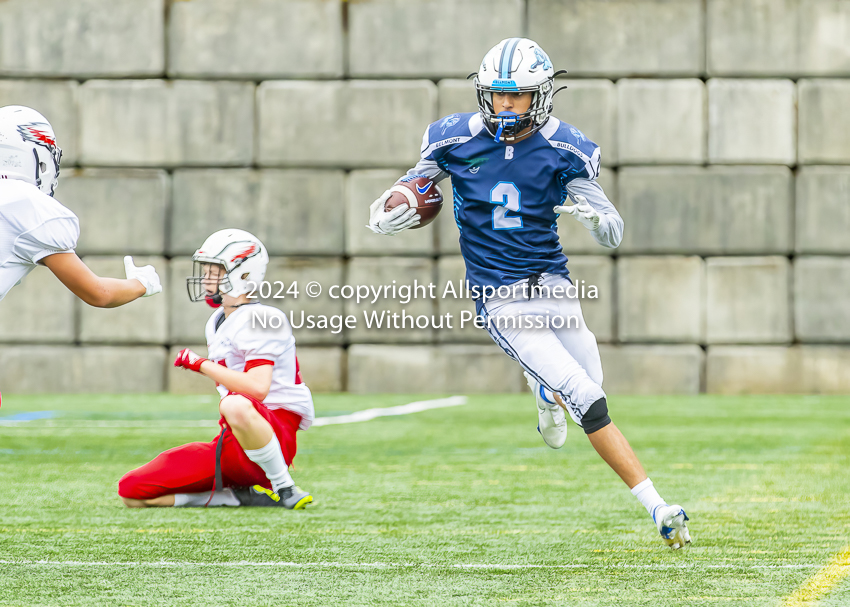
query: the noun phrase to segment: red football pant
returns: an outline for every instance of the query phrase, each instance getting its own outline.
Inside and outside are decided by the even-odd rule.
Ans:
[[[195,442],[167,450],[148,463],[124,475],[119,482],[119,496],[141,500],[179,493],[195,493],[212,490],[214,485],[216,448],[218,437],[207,443]],[[244,486],[261,485],[267,488],[271,486],[261,467],[249,459],[231,431],[225,431],[225,419],[219,421],[224,433],[221,457],[222,478],[224,486]],[[297,450],[296,435],[301,419],[298,414],[282,409],[270,410],[260,402],[246,397],[251,400],[255,408],[271,425],[280,444],[286,464],[290,466]]]

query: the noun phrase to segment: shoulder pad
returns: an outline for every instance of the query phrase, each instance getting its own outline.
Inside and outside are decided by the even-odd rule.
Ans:
[[[446,116],[432,123],[427,129],[423,138],[421,153],[423,158],[427,158],[436,150],[452,145],[464,143],[479,133],[484,126],[477,112],[469,112],[467,113],[457,113]]]
[[[540,132],[550,145],[554,148],[574,167],[570,172],[573,176],[595,179],[599,176],[601,153],[599,146],[589,139],[577,128],[554,117],[550,117]]]
[[[592,158],[599,148],[599,146],[584,135],[580,130],[573,126],[556,118],[551,117],[547,123],[541,130],[541,133],[553,147],[564,152],[579,157],[583,162],[587,162]]]

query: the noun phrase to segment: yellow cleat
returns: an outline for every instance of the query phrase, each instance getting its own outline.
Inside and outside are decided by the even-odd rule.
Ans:
[[[280,489],[278,493],[257,484],[249,488],[233,488],[234,493],[239,500],[241,506],[268,507],[281,507],[292,510],[304,510],[307,504],[313,502],[312,496],[295,485]]]

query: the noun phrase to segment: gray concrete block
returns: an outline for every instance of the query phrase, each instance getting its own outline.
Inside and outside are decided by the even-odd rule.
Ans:
[[[793,251],[793,184],[791,171],[784,167],[752,167],[660,168],[627,168],[618,170],[618,207],[626,227],[620,250],[625,253],[763,254],[784,254]]]
[[[609,80],[597,80],[593,79],[581,80],[557,79],[555,82],[556,90],[563,85],[569,87],[559,92],[555,98],[553,114],[562,120],[578,128],[601,148],[602,162],[607,166],[616,166],[618,162],[617,131],[617,87]]]
[[[147,80],[107,81],[91,80],[79,88],[80,126],[80,163],[88,165],[113,166],[241,166],[251,164],[253,157],[254,108],[254,87],[253,83]]]
[[[850,164],[850,114],[846,111],[850,104],[850,80],[815,80],[803,79],[798,82],[799,113],[798,160],[800,164]]]
[[[619,340],[625,342],[681,342],[700,343],[704,342],[705,262],[698,257],[669,256],[665,257],[628,257],[620,258],[617,265],[618,329]]]
[[[843,0],[711,0],[707,4],[707,65],[709,74],[738,76],[797,75],[847,75],[850,71],[850,47],[846,44],[847,32],[850,27],[850,4]]]
[[[165,365],[166,349],[161,347],[49,346],[20,345],[0,348],[0,382],[4,393],[12,394],[41,393],[151,393],[163,391],[165,386]]]
[[[12,75],[62,77],[72,76],[84,78],[118,76],[127,77],[159,75],[164,72],[164,0],[76,0],[72,2],[61,0],[7,0],[0,5],[0,37],[3,41],[3,51],[0,55],[0,74]]]
[[[593,285],[599,297],[580,297],[582,312],[586,325],[594,334],[598,342],[609,342],[614,340],[615,334],[614,324],[616,305],[616,299],[614,287],[614,262],[610,257],[596,256],[577,256],[569,259],[568,266],[570,273],[570,278],[579,289],[579,293],[589,294]]]
[[[796,54],[798,39],[798,15],[796,10],[799,0],[710,0],[707,4],[707,70],[710,75],[758,76],[794,74],[798,68],[798,58]]]
[[[74,341],[75,335],[74,295],[45,267],[38,267],[23,279],[20,285],[12,288],[0,303],[0,342],[43,343],[70,343]]]
[[[790,166],[796,164],[796,91],[794,82],[790,80],[748,80],[715,78],[708,81],[708,144],[709,162],[716,164],[784,164]]]
[[[163,255],[165,250],[166,219],[170,196],[170,182],[167,172],[158,170],[131,170],[88,169],[62,172],[61,179],[62,188],[56,196],[79,217],[81,228],[77,249],[78,255],[139,254]]]
[[[850,348],[835,346],[800,346],[801,360],[802,392],[810,394],[850,394]]]
[[[642,75],[665,76],[701,75],[704,63],[703,53],[704,39],[703,8],[701,0],[610,0],[602,3],[597,0],[528,0],[528,36],[538,42],[548,53],[557,69],[569,69],[571,74],[585,76],[591,75],[614,76]]]
[[[173,178],[173,208],[169,251],[173,254],[192,254],[211,233],[227,227],[245,229],[261,239],[272,255],[341,255],[344,250],[344,219],[345,177],[343,171],[283,170],[211,169],[207,170],[177,170]]]
[[[835,167],[813,166],[798,169],[796,184],[796,228],[795,249],[797,253],[850,253],[850,207],[847,203],[850,198],[850,167]]]
[[[313,393],[330,392],[339,392],[345,390],[346,352],[342,348],[326,347],[297,347],[297,354],[300,372],[303,380]]]
[[[441,388],[434,380],[433,368],[437,363],[436,348],[431,346],[352,345],[347,352],[347,391],[356,394],[391,393],[433,394],[441,392]]]
[[[466,296],[464,291],[466,270],[463,258],[459,255],[446,255],[439,258],[437,262],[437,278],[436,283],[437,293],[437,314],[442,315],[450,314],[452,318],[452,328],[446,327],[436,331],[437,341],[444,343],[493,343],[486,330],[474,326],[474,319],[476,312],[475,302]],[[453,288],[447,291],[450,282]]]
[[[462,79],[443,79],[438,82],[438,108],[437,115],[441,117],[455,113],[478,112],[476,93],[472,80]]]
[[[800,347],[774,346],[712,346],[708,348],[706,363],[706,392],[716,394],[772,394],[801,393],[803,384]]]
[[[215,310],[203,302],[191,302],[188,296],[186,278],[193,276],[193,265],[191,258],[175,257],[169,261],[168,283],[164,285],[163,293],[154,297],[164,297],[167,301],[169,330],[168,335],[168,341],[172,344],[178,344],[183,343],[188,345],[206,342],[204,331],[206,323]]]
[[[765,257],[730,257],[708,258],[706,262],[706,339],[708,344],[789,343],[794,340],[791,324],[790,278],[790,262],[783,256]]]
[[[478,346],[468,345],[413,346],[367,345],[352,345],[348,351],[348,390],[353,393],[365,394],[372,393],[481,393],[522,392],[526,389],[520,366],[504,354],[495,344]]]
[[[800,72],[814,76],[850,76],[850,45],[846,44],[850,28],[850,3],[846,0],[809,0],[798,4],[799,60]]]
[[[794,309],[795,331],[797,339],[802,342],[850,342],[850,257],[817,257],[799,256],[794,261]]]
[[[705,86],[701,80],[695,79],[663,80],[624,79],[617,82],[617,131],[619,160],[621,164],[700,164],[704,162],[706,149]]]
[[[598,244],[589,231],[578,221],[571,217],[565,215],[558,218],[558,232],[561,245],[565,253],[568,257],[574,254],[607,255],[612,255],[618,251]],[[615,172],[610,169],[602,168],[597,183],[601,186],[609,200],[616,205],[617,201],[617,177]],[[627,234],[630,227],[626,227]]]
[[[84,343],[115,344],[165,344],[168,340],[168,301],[166,296],[161,293],[150,297],[141,298],[120,307],[108,309],[94,308],[79,301],[79,340]],[[122,257],[109,257],[87,256],[83,260],[94,273],[101,277],[125,278],[124,266]],[[162,257],[135,256],[134,263],[138,266],[153,265],[165,285],[168,281],[168,262]]]
[[[705,354],[698,345],[628,345],[618,346],[602,344],[600,350],[604,373],[603,388],[608,395],[624,394],[629,395],[646,394],[650,395],[667,394],[698,394],[704,382]]]
[[[450,182],[444,182],[439,186],[444,196],[443,208],[435,221],[430,225],[420,228],[408,230],[401,234],[394,236],[379,235],[374,233],[366,227],[370,216],[369,206],[397,181],[405,173],[406,169],[382,169],[378,170],[352,171],[348,176],[346,203],[346,254],[351,255],[433,255],[440,223],[452,214],[450,186],[447,194],[446,185]]]
[[[517,29],[523,21],[524,5],[523,0],[466,0],[462,3],[451,0],[431,0],[412,2],[393,0],[371,0],[351,3],[348,9],[348,44],[349,72],[353,77],[394,76],[403,78],[418,77],[434,78],[447,76],[462,77],[477,69],[486,52],[499,40],[517,35]]]
[[[405,164],[412,166],[418,161],[422,137],[426,127],[436,118],[437,88],[431,81],[338,81],[334,82],[270,81],[259,85],[257,97],[258,119],[258,162],[265,166],[283,165],[356,168],[390,168]],[[293,109],[297,107],[298,119],[293,119]]]
[[[520,365],[508,356],[496,345],[492,343],[488,345],[439,345],[434,348],[435,356],[433,371],[435,384],[439,387],[440,392],[456,394],[485,393],[527,393],[528,388]],[[528,394],[529,403],[532,395]]]
[[[78,114],[76,102],[77,81],[0,80],[0,107],[10,105],[21,105],[33,108],[45,116],[53,128],[59,146],[63,152],[61,165],[63,169],[77,163],[79,145],[78,138]],[[60,183],[64,183],[64,177]]]
[[[173,362],[180,351],[185,348],[190,348],[199,355],[206,357],[208,353],[207,346],[203,344],[195,344],[188,342],[175,345],[168,349],[165,363],[166,389],[171,394],[200,394],[215,397],[217,393],[214,382],[210,378],[183,368],[174,367]]]
[[[297,0],[243,0],[237,3],[226,0],[194,0],[190,2],[175,2],[171,4],[168,26],[168,74],[173,77],[233,77],[243,79],[340,77],[343,69],[342,3],[333,1]]]
[[[299,257],[272,258],[266,274],[265,280],[272,283],[271,298],[263,301],[282,310],[288,314],[293,325],[293,331],[297,344],[340,344],[344,341],[347,330],[342,325],[342,319],[330,321],[338,324],[336,329],[332,324],[330,328],[310,327],[309,316],[315,316],[314,320],[318,323],[318,316],[339,317],[344,314],[344,303],[342,299],[331,298],[330,291],[333,286],[345,284],[343,258]],[[306,286],[313,281],[318,282],[323,289],[318,297],[311,297],[306,294]],[[288,293],[294,283],[299,296]]]
[[[356,289],[361,285],[389,290],[386,297],[381,296],[373,305],[371,301],[361,301],[359,305],[355,299],[345,299],[345,314],[356,316],[356,327],[347,332],[348,340],[353,343],[416,343],[431,342],[433,337],[432,320],[437,314],[436,302],[427,290],[429,285],[434,283],[434,262],[429,258],[375,258],[360,257],[350,259],[346,283]],[[408,303],[402,303],[407,297],[397,291],[393,297],[392,287],[410,286],[424,286],[425,292],[420,289],[416,291],[417,298],[411,298]],[[373,318],[373,313],[384,321],[381,329],[374,324],[369,329],[365,317]],[[399,316],[388,329],[387,324],[392,313]],[[419,318],[425,328],[411,328]],[[407,315],[406,326],[402,327],[402,313]],[[427,325],[422,319],[427,317]]]
[[[707,391],[711,393],[732,394],[783,394],[794,393],[817,394],[850,394],[850,348],[839,346],[804,346],[778,347],[714,346],[709,348],[707,360]]]

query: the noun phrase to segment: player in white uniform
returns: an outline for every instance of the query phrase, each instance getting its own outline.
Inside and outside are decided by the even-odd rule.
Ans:
[[[242,230],[226,229],[212,234],[194,254],[194,276],[187,279],[190,300],[205,301],[217,309],[206,324],[208,360],[185,348],[179,354],[174,365],[202,374],[214,381],[220,394],[221,433],[212,442],[188,444],[166,451],[147,464],[126,474],[119,482],[119,494],[128,507],[174,506],[279,506],[290,509],[302,509],[313,500],[312,496],[296,486],[288,470],[297,449],[296,431],[308,429],[314,419],[312,394],[301,379],[291,327],[284,312],[249,299],[250,292],[263,280],[269,259],[265,247],[256,237]]]
[[[555,73],[548,55],[533,41],[519,37],[504,40],[486,53],[475,79],[479,112],[446,116],[426,128],[419,162],[407,175],[424,175],[436,181],[451,176],[456,219],[468,282],[477,289],[500,289],[501,296],[476,302],[479,314],[495,342],[523,367],[538,408],[538,429],[547,445],[557,449],[565,443],[567,428],[565,411],[582,427],[596,451],[622,479],[648,511],[665,542],[675,550],[690,542],[686,512],[678,505],[668,505],[656,491],[629,444],[609,416],[599,353],[595,337],[583,321],[579,299],[564,296],[571,284],[565,256],[558,240],[556,221],[559,214],[569,214],[582,223],[602,246],[617,247],[623,235],[623,221],[596,181],[600,164],[600,148],[574,127],[551,116]],[[392,235],[419,224],[418,215],[404,204],[385,212],[389,190],[372,204],[369,228],[378,233]],[[528,317],[546,323],[535,329],[516,320]],[[570,324],[570,317],[579,319],[578,327]],[[576,205],[564,204],[571,198]]]
[[[130,256],[124,258],[127,280],[97,277],[74,252],[80,232],[79,222],[75,214],[52,197],[58,182],[61,152],[50,124],[39,112],[22,106],[7,106],[0,109],[0,300],[39,265],[46,266],[73,293],[88,304],[97,307],[117,307],[139,298],[159,293],[162,289],[159,277],[152,266],[136,268]]]

